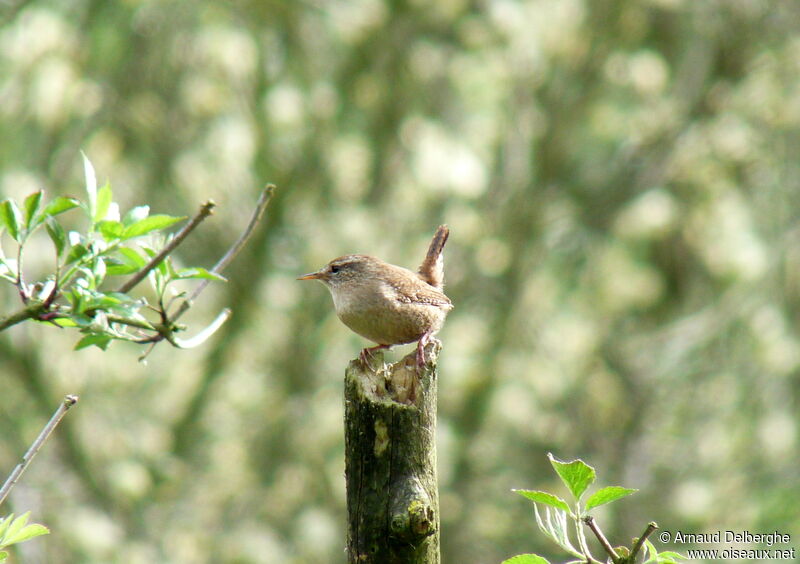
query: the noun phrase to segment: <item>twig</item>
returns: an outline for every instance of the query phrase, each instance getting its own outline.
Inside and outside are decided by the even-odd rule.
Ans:
[[[144,361],[159,341],[166,340],[177,348],[191,348],[205,341],[227,320],[231,313],[229,309],[223,310],[211,324],[196,336],[187,340],[181,340],[176,338],[173,333],[176,321],[192,306],[194,301],[207,286],[211,280],[203,280],[194,291],[189,298],[183,301],[173,317],[169,317],[163,307],[159,308],[163,323],[153,327],[159,334],[134,341],[143,344],[151,344],[144,354],[139,357],[139,361]],[[274,193],[275,186],[269,183],[262,191],[250,220],[244,231],[237,240],[212,268],[210,272],[218,274],[235,258],[250,238],[263,215]]]
[[[155,256],[139,271],[116,291],[120,293],[126,294],[138,284],[176,248],[203,220],[213,213],[213,210],[216,205],[213,200],[209,200],[200,206],[201,208],[188,224]]]
[[[255,209],[247,226],[239,238],[219,260],[209,271],[219,275],[238,254],[252,235],[257,225],[261,219],[274,193],[276,187],[272,184],[268,184],[262,192],[256,204]],[[193,292],[188,299],[184,300],[176,313],[171,320],[175,321],[181,316],[191,307],[194,301],[209,284],[211,280],[202,280],[201,282]]]
[[[17,276],[16,283],[20,297],[24,305],[27,304],[29,298],[24,280],[23,269],[23,246],[24,238],[22,243],[20,241],[17,254]]]
[[[21,462],[16,466],[0,490],[0,506],[4,502],[11,490],[18,481],[34,457],[49,437],[70,408],[78,402],[78,396],[71,395],[67,395],[61,403],[51,418],[31,445],[23,457]]]
[[[583,520],[586,525],[591,529],[606,552],[615,564],[620,564],[621,560],[619,556],[604,535],[595,522],[594,518],[588,514]]]
[[[658,527],[655,522],[650,522],[647,527],[643,533],[636,541],[631,551],[630,558],[630,562],[634,562],[637,555],[644,543],[647,539]]]
[[[44,303],[38,302],[30,303],[29,301],[28,305],[16,312],[0,319],[0,332],[26,320],[36,318],[46,310]]]

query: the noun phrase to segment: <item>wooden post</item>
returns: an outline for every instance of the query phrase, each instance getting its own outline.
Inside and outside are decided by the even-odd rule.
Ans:
[[[425,349],[427,364],[418,376],[416,369],[414,352],[392,365],[384,365],[382,353],[377,353],[368,368],[356,359],[349,364],[345,377],[345,452],[348,522],[347,548],[349,564],[439,564],[439,514],[435,443],[437,380],[436,363],[441,344],[434,340]]]

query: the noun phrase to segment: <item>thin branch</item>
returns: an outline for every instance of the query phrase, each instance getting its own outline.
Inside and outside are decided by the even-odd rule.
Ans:
[[[78,396],[71,395],[67,395],[61,403],[51,418],[31,445],[23,457],[21,462],[16,466],[0,490],[0,506],[4,502],[9,493],[16,484],[34,457],[38,452],[70,408],[78,402]]]
[[[606,552],[615,564],[620,564],[621,560],[619,556],[604,535],[595,522],[594,517],[587,515],[583,520],[586,525],[591,529]]]
[[[181,316],[192,306],[194,301],[207,286],[211,280],[203,280],[194,291],[188,299],[184,300],[174,316],[170,319],[163,305],[158,309],[163,321],[157,328],[158,334],[135,341],[141,344],[151,344],[144,354],[139,357],[139,361],[144,361],[159,341],[166,340],[177,348],[191,348],[207,340],[227,320],[231,313],[229,309],[223,310],[211,324],[194,337],[186,340],[182,340],[175,337],[172,330],[177,319]],[[268,184],[262,192],[256,204],[255,209],[248,224],[243,232],[237,240],[209,271],[218,275],[234,259],[248,241],[262,217],[275,191],[275,185]]]
[[[635,562],[635,559],[640,550],[647,539],[658,527],[655,522],[650,522],[645,530],[641,536],[637,540],[632,549],[630,556],[630,562]]]
[[[145,359],[153,349],[154,345],[164,339],[177,348],[193,348],[208,339],[227,320],[231,313],[229,309],[223,310],[211,324],[194,337],[186,340],[175,338],[174,331],[184,329],[175,323],[180,316],[191,307],[193,302],[208,284],[211,280],[203,280],[188,299],[184,301],[174,316],[170,319],[160,298],[159,305],[156,309],[161,317],[161,323],[157,324],[144,321],[131,320],[112,315],[106,315],[109,322],[124,324],[144,330],[155,331],[157,334],[137,339],[128,339],[133,342],[151,345],[145,353],[140,357],[140,361]],[[270,184],[265,187],[258,200],[253,214],[243,233],[210,271],[219,274],[238,254],[249,239],[261,218],[275,190],[275,186]],[[153,262],[159,257],[155,257],[137,276],[143,272],[151,270]],[[177,238],[190,230],[191,224],[178,234]],[[127,290],[130,288],[123,287],[119,291]],[[166,255],[163,251],[158,256]],[[172,245],[170,251],[177,245]],[[192,221],[196,221],[199,214]]]
[[[261,219],[273,195],[276,188],[274,184],[268,184],[262,192],[256,204],[255,209],[247,226],[239,238],[212,268],[210,272],[220,274],[227,266],[238,254],[252,235],[257,225]],[[211,280],[203,280],[197,287],[188,299],[184,301],[172,319],[174,322],[180,317],[189,309],[200,294],[209,284]]]
[[[214,212],[213,210],[216,205],[213,200],[209,200],[200,206],[201,208],[188,224],[155,256],[139,271],[116,291],[120,293],[126,294],[138,284],[171,253],[175,250],[192,231],[205,219]]]
[[[0,332],[4,331],[12,326],[27,320],[36,318],[47,309],[44,303],[36,301],[32,303],[28,303],[28,305],[16,312],[5,317],[0,318]]]
[[[27,304],[29,298],[24,280],[23,269],[23,254],[24,238],[22,242],[19,243],[17,255],[17,272],[16,283],[20,297],[24,305]]]
[[[138,361],[142,363],[146,364],[147,360],[146,360],[150,353],[152,352],[159,341],[152,341],[148,343],[139,343],[142,344],[149,344],[146,350],[143,354],[138,357]]]
[[[154,344],[165,339],[177,347],[191,346],[209,337],[209,331],[205,330],[195,338],[185,341],[176,341],[173,335],[173,331],[180,328],[173,323],[192,306],[193,302],[211,281],[203,280],[188,299],[183,302],[173,318],[169,319],[164,316],[166,312],[162,311],[162,324],[152,324],[146,321],[139,321],[108,315],[109,322],[123,324],[143,330],[156,331],[157,335],[141,339],[134,339],[134,342]],[[215,203],[209,199],[200,209],[187,225],[146,265],[116,291],[126,294],[140,282],[159,264],[207,217],[213,213]],[[210,271],[219,274],[238,254],[250,238],[263,215],[274,193],[275,185],[269,184],[262,191],[251,218],[243,233]],[[0,317],[0,332],[14,325],[30,319],[40,319],[51,322],[60,315],[46,314],[56,296],[57,283],[53,290],[44,302],[39,301],[28,303],[26,307],[6,317]],[[212,325],[215,331],[230,313],[225,310]],[[50,316],[45,320],[44,315]]]

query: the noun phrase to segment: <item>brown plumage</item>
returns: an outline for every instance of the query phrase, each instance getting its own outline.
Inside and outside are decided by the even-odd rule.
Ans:
[[[430,285],[440,290],[443,289],[444,272],[443,265],[443,248],[449,236],[449,229],[445,224],[438,227],[431,242],[426,256],[418,270],[418,274],[421,279]]]
[[[445,225],[439,227],[431,242],[428,252],[417,273],[385,262],[369,255],[347,255],[334,259],[319,271],[300,276],[300,280],[316,279],[324,283],[331,292],[337,315],[343,323],[356,333],[379,345],[362,350],[361,356],[364,361],[373,351],[401,344],[418,341],[417,362],[421,368],[424,364],[424,347],[441,328],[447,314],[452,308],[452,303],[443,292],[443,263],[442,250],[450,232]]]

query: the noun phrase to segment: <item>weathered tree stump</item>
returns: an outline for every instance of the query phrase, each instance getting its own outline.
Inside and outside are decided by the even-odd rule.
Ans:
[[[435,442],[437,387],[436,363],[441,344],[434,340],[425,349],[427,364],[417,375],[414,352],[394,364],[384,365],[382,353],[377,353],[367,367],[358,359],[350,363],[345,374],[345,441],[348,530],[347,542],[348,560],[351,564],[439,564],[439,513]]]

